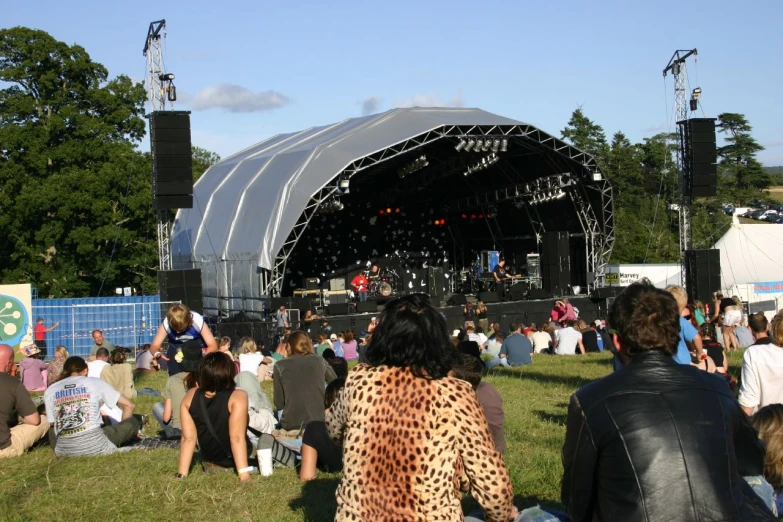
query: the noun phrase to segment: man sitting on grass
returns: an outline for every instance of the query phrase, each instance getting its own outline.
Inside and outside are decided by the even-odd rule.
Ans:
[[[481,360],[466,354],[459,354],[458,359],[454,365],[454,376],[469,383],[473,388],[482,407],[494,442],[495,448],[501,454],[505,453],[506,443],[503,429],[504,417],[502,398],[497,390],[492,384],[482,381],[484,366]]]
[[[41,418],[29,394],[21,382],[9,374],[14,365],[14,353],[12,348],[5,344],[0,344],[0,458],[15,457],[20,456],[46,435],[50,423]],[[17,423],[20,416],[23,423]]]
[[[763,475],[765,450],[725,380],[674,360],[680,338],[680,308],[671,294],[645,283],[634,283],[617,296],[610,310],[609,321],[618,355],[624,366],[621,370],[584,386],[571,397],[568,415],[566,438],[562,453],[564,473],[560,497],[573,521],[713,520],[737,520],[772,521],[777,519],[742,477]]]
[[[513,367],[527,365],[532,363],[531,352],[532,354],[532,345],[529,339],[521,333],[523,325],[514,321],[510,325],[511,334],[504,339],[499,355],[501,365]]]
[[[50,432],[50,441],[54,447],[56,456],[90,456],[112,454],[135,437],[140,428],[140,422],[133,416],[134,404],[105,382],[99,379],[88,377],[88,365],[81,357],[71,356],[64,362],[62,378],[47,389],[44,396],[48,421],[53,426],[53,433]],[[118,405],[122,412],[122,421],[114,425],[101,427],[101,416],[100,412],[102,404],[111,409]]]

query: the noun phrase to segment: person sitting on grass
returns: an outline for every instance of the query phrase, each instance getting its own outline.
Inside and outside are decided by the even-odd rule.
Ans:
[[[29,393],[18,379],[10,375],[11,370],[14,366],[14,351],[8,344],[0,344],[0,459],[20,456],[46,435],[49,425],[47,419],[42,419],[31,398]]]
[[[21,350],[25,357],[19,364],[19,377],[26,389],[30,392],[43,392],[47,387],[48,375],[47,368],[44,362],[39,359],[40,349],[34,345],[30,345]]]
[[[344,388],[326,414],[326,427],[332,440],[343,443],[344,473],[336,494],[337,504],[336,520],[392,520],[447,521],[462,520],[461,490],[469,490],[483,508],[488,522],[506,522],[516,515],[510,479],[501,455],[496,451],[484,414],[474,392],[468,383],[449,376],[452,367],[454,350],[450,341],[445,317],[430,302],[427,295],[414,294],[391,300],[386,304],[367,350],[370,365],[357,365],[349,374]]]
[[[522,334],[522,327],[521,323],[513,322],[510,325],[510,335],[503,340],[499,356],[501,365],[514,367],[528,365],[532,363],[531,355],[533,351],[532,345],[529,339]]]
[[[343,452],[342,445],[334,442],[328,435],[325,422],[321,421],[315,421],[307,424],[302,438],[301,455],[301,463],[299,475],[300,481],[307,481],[315,479],[319,470],[328,473],[340,472],[343,468]],[[345,378],[337,378],[328,385],[325,392],[325,407],[327,411],[332,405],[345,384]]]
[[[180,438],[182,434],[181,416],[180,409],[188,390],[197,386],[198,369],[202,358],[202,350],[198,343],[185,344],[183,347],[183,358],[179,365],[181,372],[175,375],[168,377],[163,390],[164,401],[155,403],[152,408],[152,414],[164,431],[165,438],[170,439]]]
[[[783,513],[783,404],[772,404],[762,408],[751,417],[751,423],[758,431],[759,438],[763,441],[766,449],[764,472],[764,477],[773,488],[776,499],[776,506],[778,514]]]
[[[137,391],[134,386],[133,373],[130,365],[126,364],[127,356],[126,351],[120,347],[111,352],[110,361],[112,365],[104,367],[100,374],[100,378],[122,394],[127,399],[132,400],[137,397]]]
[[[239,364],[239,372],[248,372],[257,377],[262,382],[266,373],[266,368],[263,369],[264,371],[260,373],[259,368],[262,362],[266,362],[262,353],[258,350],[256,342],[250,337],[243,337],[240,341],[240,354],[238,358]]]
[[[58,345],[55,350],[54,355],[54,359],[47,363],[48,385],[54,384],[62,372],[63,366],[65,361],[69,355],[66,347],[62,345]]]
[[[318,343],[315,348],[315,352],[318,356],[322,356],[324,351],[333,347],[329,342],[329,337],[325,334],[318,334],[317,339]]]
[[[703,351],[708,355],[707,359],[712,361],[716,372],[725,378],[728,378],[728,362],[725,356],[723,347],[715,340],[716,334],[716,330],[714,324],[705,322],[700,327],[700,332],[702,340]]]
[[[343,379],[347,377],[348,371],[348,364],[345,358],[336,356],[335,352],[331,348],[324,351],[322,356],[333,369],[338,379],[342,378]]]
[[[502,398],[497,390],[492,384],[482,381],[484,366],[481,360],[466,354],[459,354],[454,367],[454,376],[469,383],[473,388],[484,412],[494,442],[495,448],[500,454],[504,454],[506,449],[506,442],[503,428],[504,416]]]
[[[111,454],[135,438],[140,428],[140,421],[133,416],[134,404],[101,379],[87,377],[88,370],[87,363],[81,357],[73,356],[65,360],[62,377],[45,391],[44,398],[47,418],[52,427],[50,431],[50,442],[57,456],[90,456]],[[118,407],[122,410],[121,422],[101,427],[101,416],[100,412],[102,404],[110,409]]]
[[[101,347],[96,350],[93,358],[87,362],[88,368],[88,377],[99,378],[104,368],[110,366],[109,357],[109,351],[105,348]]]
[[[198,375],[198,387],[189,390],[182,402],[180,410],[182,431],[177,478],[185,478],[189,473],[193,456],[198,443],[205,472],[229,471],[236,469],[240,481],[248,481],[254,468],[250,466],[248,457],[251,453],[252,447],[246,433],[248,424],[248,397],[246,392],[236,389],[233,365],[223,353],[211,353],[206,355],[200,363]]]
[[[609,313],[609,324],[613,331],[613,340],[624,366],[621,370],[584,386],[571,396],[562,456],[564,472],[561,485],[561,500],[573,521],[716,520],[774,521],[778,520],[742,477],[763,475],[764,449],[726,382],[673,359],[681,339],[681,308],[672,294],[642,281],[629,286],[615,298]]]
[[[283,410],[280,421],[283,430],[299,430],[303,424],[324,420],[324,386],[337,378],[333,369],[323,358],[314,354],[312,343],[305,331],[295,331],[288,337],[289,357],[274,364],[274,405],[277,410]]]

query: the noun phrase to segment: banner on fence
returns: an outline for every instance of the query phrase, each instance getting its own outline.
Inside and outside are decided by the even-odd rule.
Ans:
[[[0,285],[0,342],[7,344],[15,348],[21,344],[31,344],[33,340],[33,327],[35,319],[32,314],[31,284],[15,284],[13,285]]]

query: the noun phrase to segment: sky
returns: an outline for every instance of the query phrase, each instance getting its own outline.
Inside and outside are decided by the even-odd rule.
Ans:
[[[676,49],[698,48],[698,60],[686,64],[691,87],[701,87],[703,116],[714,117],[723,112],[743,113],[752,125],[754,138],[766,149],[757,155],[764,165],[783,165],[783,105],[778,97],[783,87],[783,1],[773,0],[686,2],[633,0],[540,2],[527,0],[479,2],[429,0],[382,2],[342,0],[277,2],[170,0],[159,4],[79,0],[72,2],[42,0],[16,3],[0,17],[3,28],[19,25],[45,30],[60,41],[80,44],[114,76],[124,74],[141,82],[147,66],[142,51],[150,21],[167,19],[166,70],[176,75],[177,110],[191,110],[193,143],[225,157],[271,136],[399,107],[414,106],[475,107],[526,122],[558,137],[576,107],[604,128],[607,138],[621,130],[632,142],[673,129],[673,77],[663,78],[662,71]]]

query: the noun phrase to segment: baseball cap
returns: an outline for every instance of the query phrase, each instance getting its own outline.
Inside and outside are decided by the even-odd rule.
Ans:
[[[333,332],[330,336],[330,340],[334,341],[338,339],[337,335],[334,333]]]
[[[452,337],[458,337],[460,333],[460,331],[459,329],[455,329],[452,333]]]

